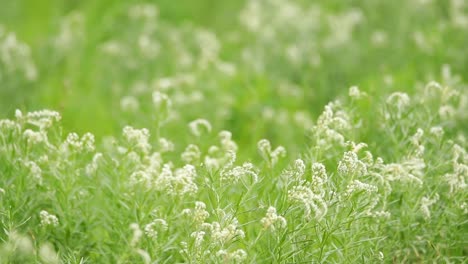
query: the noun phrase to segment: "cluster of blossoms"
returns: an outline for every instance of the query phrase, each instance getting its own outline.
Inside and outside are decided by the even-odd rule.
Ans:
[[[128,126],[126,126],[123,130],[123,135],[129,145],[129,148],[134,150],[139,151],[145,154],[148,154],[152,147],[149,143],[149,138],[150,134],[148,130],[149,129],[136,129],[132,127]]]
[[[27,123],[33,125],[37,127],[41,130],[45,130],[51,127],[56,123],[61,120],[61,116],[58,112],[50,110],[44,110],[29,112],[24,115],[20,110],[16,110],[15,112],[15,116],[18,122],[23,123],[21,124]]]
[[[429,219],[431,216],[431,212],[429,208],[431,206],[435,204],[439,199],[439,195],[437,193],[432,199],[428,197],[422,197],[421,201],[420,202],[420,209],[425,219]]]
[[[270,206],[268,209],[265,217],[261,219],[260,223],[264,226],[262,227],[267,230],[274,231],[278,228],[282,229],[283,228],[287,227],[287,222],[285,218],[281,216],[278,215],[275,207]]]
[[[462,192],[467,189],[468,173],[468,155],[465,149],[460,146],[455,144],[452,151],[452,165],[453,171],[444,175],[445,180],[450,187],[450,193]]]
[[[158,235],[158,230],[165,231],[169,228],[168,227],[167,222],[163,219],[155,219],[150,223],[146,225],[145,224],[144,231],[145,235],[152,239],[157,239]]]
[[[74,133],[69,133],[65,141],[63,143],[60,148],[61,149],[63,153],[79,153],[83,151],[88,152],[94,152],[95,148],[95,140],[94,135],[90,133],[86,133],[80,138],[78,134]]]
[[[13,194],[32,191],[43,201],[70,201],[70,212],[60,215],[64,228],[70,228],[66,217],[94,215],[98,208],[103,215],[115,210],[124,217],[147,219],[149,207],[157,206],[163,210],[164,219],[155,217],[130,225],[131,236],[119,261],[134,261],[130,254],[138,253],[147,264],[160,261],[202,263],[213,261],[221,263],[264,262],[298,262],[318,257],[316,248],[321,248],[319,261],[341,262],[349,253],[341,248],[360,244],[346,244],[346,235],[362,243],[362,261],[370,254],[384,262],[384,254],[368,244],[375,240],[370,235],[393,238],[394,229],[412,214],[420,213],[426,219],[447,220],[438,212],[440,203],[450,209],[450,214],[467,213],[465,198],[468,162],[464,132],[450,143],[452,150],[447,161],[445,138],[453,135],[467,118],[468,94],[461,89],[448,88],[458,82],[447,67],[443,68],[444,85],[430,82],[418,96],[396,91],[381,102],[368,104],[367,87],[351,86],[349,90],[350,109],[339,101],[328,103],[315,124],[312,120],[310,108],[300,104],[325,94],[311,94],[295,76],[301,69],[316,69],[337,57],[336,73],[340,75],[345,72],[341,61],[351,61],[333,54],[342,49],[353,49],[355,29],[365,32],[367,24],[375,25],[365,8],[327,10],[314,3],[285,0],[247,0],[239,16],[241,28],[226,35],[190,25],[172,26],[160,20],[157,6],[150,4],[131,5],[115,22],[110,18],[104,29],[106,35],[96,54],[95,78],[104,84],[112,76],[111,98],[118,98],[123,115],[131,125],[123,128],[123,136],[101,150],[92,134],[69,133],[64,140],[60,129],[54,130],[61,117],[56,111],[16,112],[16,120],[0,120],[0,172],[13,177],[1,177],[0,202],[12,200]],[[293,161],[285,170],[282,166],[287,160],[284,146],[273,148],[269,140],[263,139],[256,144],[264,164],[255,164],[255,157],[244,162],[230,131],[221,131],[216,142],[209,141],[220,123],[247,119],[240,115],[253,109],[236,109],[238,104],[248,107],[255,99],[247,98],[241,103],[234,94],[222,91],[246,75],[248,79],[258,73],[270,81],[264,95],[290,98],[287,107],[283,100],[259,109],[268,128],[258,131],[275,143],[279,133]],[[0,26],[0,81],[8,80],[11,73],[18,73],[30,82],[38,78],[28,47]],[[64,61],[86,41],[86,18],[81,13],[73,12],[65,17],[52,44]],[[446,245],[425,234],[414,240],[409,233],[407,245],[379,240],[388,257],[400,247],[409,252],[404,258],[395,257],[393,261],[425,261],[419,257],[433,251],[413,242],[423,241],[437,249],[437,254],[446,250]],[[459,28],[467,27],[461,0],[451,0],[447,12],[448,19]],[[389,46],[394,37],[386,30],[373,28],[370,40],[376,49]],[[360,152],[367,144],[347,141],[366,136],[381,136],[382,142],[367,142],[391,163],[384,163],[382,158],[374,159],[370,151]],[[431,40],[424,32],[416,31],[413,35],[416,46],[425,52],[433,52]],[[384,118],[365,120],[365,111],[355,114],[363,106],[382,105]],[[35,259],[48,263],[59,263],[52,246],[45,244],[39,251],[40,257]],[[311,132],[312,141],[296,158],[295,147],[302,147],[294,136]],[[103,199],[105,207],[81,207],[81,201],[69,197]],[[40,211],[41,226],[57,226],[59,222],[55,215]],[[135,128],[139,122],[147,122],[142,113],[150,113],[157,130]],[[195,137],[182,138],[180,131],[182,120],[190,120],[187,131]],[[399,76],[384,74],[383,81],[388,88],[397,83]],[[16,236],[22,247],[34,252],[32,241]],[[284,129],[294,122],[300,128],[266,132],[271,124]],[[256,211],[259,204],[271,204],[260,217],[251,217]],[[92,245],[108,254],[107,243],[86,242],[84,246]],[[225,46],[240,46],[238,53],[224,54]],[[95,227],[84,220],[82,232],[93,232]],[[110,221],[104,237],[117,235]],[[452,229],[441,228],[445,237],[456,236]],[[125,248],[125,243],[110,241],[114,249]],[[439,30],[445,33],[450,26],[441,21]],[[422,233],[433,226],[420,222]],[[19,180],[40,184],[23,187]],[[89,252],[78,247],[69,254]],[[397,140],[387,145],[390,133]],[[373,121],[383,126],[373,131]],[[400,194],[400,189],[409,194],[414,200]],[[196,200],[194,207],[179,210]],[[448,192],[434,192],[441,185]],[[429,1],[410,1],[409,6]],[[153,71],[158,65],[166,65],[163,70]],[[393,216],[392,221],[374,221]],[[229,208],[233,213],[225,213],[220,207]],[[244,137],[240,142],[244,145],[251,140]],[[244,42],[241,34],[245,34],[251,41]],[[0,213],[0,222],[4,222],[6,214]],[[58,236],[54,243],[63,246]],[[193,120],[195,115],[208,118]],[[160,135],[174,136],[173,141]],[[98,236],[86,234],[90,240]],[[346,233],[336,228],[346,227]],[[288,142],[287,133],[294,139]]]
[[[36,66],[32,59],[30,47],[26,44],[18,40],[15,33],[9,32],[6,30],[4,26],[0,25],[0,80],[4,79],[10,75],[15,73],[19,73],[25,80],[29,81],[33,81],[37,79],[38,74]]]
[[[340,110],[341,104],[338,100],[330,103],[325,106],[325,110],[323,112],[319,117],[316,124],[313,129],[313,133],[316,138],[318,146],[325,149],[332,146],[334,143],[344,147],[345,143],[345,138],[342,133],[347,131],[350,127],[350,119],[347,112],[341,109]]]
[[[365,163],[359,160],[359,159],[356,152],[352,151],[349,151],[344,153],[342,160],[339,161],[338,166],[338,172],[343,175],[365,175],[367,172],[367,167]]]
[[[288,192],[288,200],[294,203],[298,203],[303,206],[304,212],[304,218],[308,220],[312,219],[312,212],[315,219],[320,220],[327,214],[328,206],[321,195],[314,193],[310,188],[303,186],[295,186],[290,190]]]
[[[205,222],[211,214],[206,209],[205,203],[197,201],[193,209],[183,209],[182,214],[188,216],[195,229],[190,235],[192,239],[195,252],[195,258],[200,259],[209,256],[213,250],[218,253],[214,254],[219,258],[229,261],[240,262],[246,259],[247,255],[244,250],[237,250],[230,252],[226,249],[238,240],[243,239],[245,235],[244,231],[239,228],[239,224],[236,218],[220,209],[216,209],[216,214],[221,221]],[[190,254],[185,241],[181,253],[186,254]]]
[[[212,127],[208,120],[202,119],[197,119],[189,123],[189,127],[192,134],[198,137],[202,135],[204,133],[210,133],[212,129]]]
[[[272,151],[271,143],[266,139],[261,139],[257,144],[258,149],[261,155],[268,164],[270,167],[274,167],[281,157],[282,158],[286,156],[286,150],[283,146],[279,146],[273,150]]]
[[[372,193],[377,191],[378,189],[376,186],[369,184],[358,181],[360,180],[355,180],[350,184],[348,185],[345,192],[345,196],[349,196],[355,193],[362,191],[369,193]]]
[[[42,210],[39,215],[40,217],[40,221],[42,226],[58,226],[59,222],[58,217],[44,210]]]
[[[206,211],[206,204],[202,202],[198,201],[194,203],[196,204],[194,209],[184,209],[181,214],[187,215],[191,217],[193,223],[197,226],[199,226],[205,222],[205,221],[209,216],[210,215],[208,211]]]
[[[193,194],[197,192],[198,188],[195,183],[195,179],[197,175],[195,167],[191,165],[185,165],[183,168],[176,169],[174,173],[171,173],[168,166],[164,166],[162,171],[157,180],[158,184],[159,183],[175,195]]]

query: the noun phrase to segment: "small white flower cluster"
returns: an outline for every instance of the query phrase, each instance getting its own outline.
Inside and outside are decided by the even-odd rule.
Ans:
[[[195,202],[195,208],[193,209],[184,209],[182,212],[183,215],[187,215],[191,217],[193,222],[196,226],[199,226],[205,222],[205,221],[209,216],[210,215],[208,211],[206,211],[206,204],[200,201],[196,201],[198,202]]]
[[[392,116],[393,112],[394,113],[396,118],[399,119],[401,118],[403,113],[407,110],[411,103],[409,95],[405,93],[401,92],[396,92],[394,93],[393,93],[389,96],[388,97],[386,101],[387,104],[390,108],[391,112],[386,112],[385,114],[385,118],[388,119]]]
[[[378,188],[375,186],[370,184],[364,183],[358,180],[355,180],[349,184],[348,185],[345,192],[345,196],[350,196],[356,193],[364,191],[364,192],[369,193],[367,194],[373,193],[378,191]]]
[[[324,112],[318,117],[317,123],[312,130],[313,131],[317,141],[317,143],[320,148],[325,150],[332,147],[334,142],[335,143],[341,146],[345,146],[345,138],[342,133],[346,131],[351,127],[349,115],[345,111],[340,109],[341,105],[340,101],[334,101],[336,102],[331,102],[325,106]]]
[[[132,237],[130,241],[130,246],[135,248],[141,239],[143,237],[144,233],[140,228],[140,226],[136,223],[132,223],[131,225],[130,223],[130,228],[132,231]]]
[[[220,173],[220,180],[223,182],[236,183],[243,178],[247,176],[248,176],[254,181],[252,182],[257,182],[258,178],[258,175],[252,163],[246,162],[241,166],[236,166],[231,168],[232,164],[235,160],[231,160],[231,162],[228,162],[223,168]],[[233,159],[235,159],[235,154],[233,154]]]
[[[39,215],[40,217],[41,226],[58,226],[59,222],[58,218],[55,215],[51,214],[44,210],[42,210]]]
[[[306,166],[303,160],[301,159],[296,159],[292,165],[287,169],[281,173],[278,183],[278,187],[284,186],[293,183],[300,185],[304,183],[306,181],[303,176],[305,172],[306,168]]]
[[[181,196],[188,195],[193,195],[198,191],[198,187],[195,182],[197,175],[195,167],[191,165],[185,165],[184,167],[176,169],[173,173],[168,164],[164,164],[161,172],[158,176],[155,181],[155,187],[167,191],[171,195],[177,195]]]
[[[466,190],[467,186],[468,176],[468,155],[465,149],[459,145],[455,144],[452,151],[452,165],[453,171],[444,175],[445,180],[450,187],[450,192],[453,193]]]
[[[224,130],[220,132],[219,133],[218,135],[220,139],[220,145],[222,149],[226,152],[231,151],[236,152],[238,148],[236,143],[232,140],[232,133],[228,131]]]
[[[170,152],[174,151],[174,143],[171,141],[165,138],[159,138],[158,143],[159,141],[159,151],[162,153],[166,152]]]
[[[360,91],[360,89],[356,86],[351,86],[348,93],[350,98],[357,100],[362,98],[366,96],[368,95],[364,92]]]
[[[3,119],[1,120],[0,121],[0,132],[3,132],[1,133],[5,134],[8,132],[19,131],[20,129],[20,125],[16,122],[12,120],[8,119]]]
[[[323,187],[328,180],[328,176],[326,170],[325,165],[316,162],[311,165],[312,178],[311,176],[311,183],[312,189],[316,192],[314,193],[319,193],[323,197],[325,193],[325,189]]]
[[[234,218],[230,223],[223,227],[219,222],[213,222],[210,224],[206,224],[202,227],[207,228],[208,228],[211,234],[211,238],[213,242],[220,245],[224,245],[228,243],[233,241],[235,239],[240,239],[245,237],[245,235],[243,231],[238,227],[238,223],[237,219]]]
[[[195,231],[189,236],[193,238],[194,238],[194,244],[196,248],[200,248],[204,240],[204,237],[206,233],[205,231]]]
[[[436,137],[437,139],[441,139],[443,136],[445,132],[443,128],[444,127],[439,126],[435,126],[430,128],[430,134]]]
[[[203,162],[206,167],[210,172],[214,172],[222,168],[223,168],[223,171],[226,171],[232,167],[236,159],[237,144],[232,140],[232,136],[231,132],[227,131],[221,131],[218,135],[220,142],[220,146],[213,145],[209,148],[208,153],[204,158],[204,162]]]
[[[432,199],[426,196],[421,198],[420,205],[420,209],[423,214],[423,215],[426,220],[431,218],[431,212],[429,208],[431,206],[435,204],[439,199],[439,195],[437,194],[436,193]]]
[[[73,133],[69,133],[66,139],[62,144],[61,147],[60,147],[63,153],[69,153],[67,154],[75,153],[79,153],[84,151],[87,152],[93,152],[95,149],[95,140],[94,135],[90,133],[86,133],[80,138],[78,134],[71,132]]]
[[[203,134],[208,134],[211,132],[212,128],[210,122],[204,119],[197,119],[189,123],[189,127],[192,134],[198,137],[199,137]]]
[[[27,140],[26,141],[30,147],[31,146],[39,144],[43,142],[48,143],[48,141],[47,134],[43,131],[37,131],[37,132],[30,129],[26,129],[23,133],[23,137]]]
[[[139,101],[133,96],[124,96],[120,101],[120,108],[125,112],[135,112],[138,110],[139,106]]]
[[[362,176],[366,174],[367,174],[367,167],[365,163],[359,160],[359,159],[356,152],[352,151],[348,151],[344,153],[343,158],[339,161],[338,166],[338,172],[343,175],[344,175],[353,176],[351,175]]]
[[[26,161],[24,164],[26,168],[28,168],[31,176],[37,184],[42,185],[43,181],[42,174],[42,169],[38,166],[36,162],[32,161]]]
[[[270,142],[266,139],[261,139],[257,144],[258,149],[261,155],[268,164],[270,167],[274,167],[279,160],[279,158],[282,158],[286,156],[286,151],[284,147],[283,146],[279,146],[275,149],[273,151]]]
[[[285,218],[281,216],[277,215],[277,211],[275,207],[270,206],[268,209],[264,218],[262,218],[260,222],[262,223],[263,227],[265,230],[269,230],[273,232],[278,228],[282,229],[287,227],[287,222]]]
[[[422,157],[422,154],[423,156],[425,150],[425,146],[422,144],[422,140],[424,135],[424,131],[420,128],[418,128],[416,132],[410,139],[410,140],[412,144],[416,149],[415,150],[414,156],[417,157]]]
[[[316,194],[309,188],[305,186],[295,186],[290,190],[288,192],[288,200],[294,203],[298,203],[302,205],[304,209],[304,218],[309,221],[312,217],[312,211],[314,214],[314,218],[319,221],[326,215],[328,208],[327,204],[323,199],[321,195]]]
[[[92,175],[97,171],[99,164],[103,158],[103,154],[99,152],[97,153],[95,153],[91,162],[86,166],[85,171],[88,176]]]
[[[7,77],[16,73],[20,74],[25,80],[30,81],[35,81],[37,78],[37,70],[32,58],[30,47],[26,44],[18,40],[15,33],[7,32],[4,27],[0,24],[0,78]]]
[[[146,225],[145,224],[144,231],[145,235],[150,238],[156,240],[158,236],[158,230],[162,231],[166,231],[168,228],[167,222],[163,219],[155,219],[150,223]]]
[[[393,181],[410,182],[414,182],[420,186],[422,186],[423,182],[424,170],[426,167],[424,160],[420,158],[411,158],[399,163],[382,164],[381,169],[381,173],[386,180]]]
[[[201,157],[201,152],[198,146],[194,144],[189,144],[181,155],[181,158],[185,163],[190,164],[198,165],[199,162]]]
[[[61,120],[61,116],[58,112],[50,110],[44,110],[29,112],[25,115],[19,110],[17,109],[15,112],[15,116],[20,123],[26,123],[31,124],[37,127],[42,131],[47,129],[53,126],[53,124]]]
[[[168,95],[159,91],[154,91],[152,95],[152,97],[153,103],[157,111],[158,111],[161,113],[167,113],[170,109],[172,105],[172,102],[168,96]]]
[[[221,258],[222,263],[240,263],[244,262],[247,258],[247,254],[245,250],[241,249],[238,249],[231,252],[229,252],[226,250],[223,249],[216,252],[216,256],[220,258]]]
[[[151,149],[151,145],[149,144],[149,140],[150,134],[147,128],[140,129],[136,129],[130,126],[126,126],[123,130],[123,135],[127,142],[130,146],[130,148],[140,152],[144,154],[148,154],[149,153]]]
[[[205,204],[201,202],[196,202],[195,209],[184,209],[182,213],[191,217],[194,224],[195,224],[196,230],[192,232],[190,236],[193,240],[194,250],[194,257],[200,260],[205,257],[209,257],[209,256],[213,250],[220,252],[226,252],[225,249],[230,248],[237,240],[245,237],[244,232],[239,228],[239,224],[236,218],[232,214],[228,214],[220,208],[216,210],[218,218],[220,222],[215,221],[211,223],[205,222],[209,215],[209,213],[205,210],[206,208]],[[187,242],[183,243],[181,252],[184,254],[191,254],[187,247]],[[222,255],[232,261],[238,258],[230,258],[231,254]]]

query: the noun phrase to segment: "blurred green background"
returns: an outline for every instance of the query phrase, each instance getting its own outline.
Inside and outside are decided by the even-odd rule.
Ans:
[[[248,33],[239,21],[239,14],[248,1],[184,0],[150,1],[158,6],[160,23],[163,30],[159,34],[180,30],[183,37],[191,40],[191,33],[201,29],[215,32],[221,43],[219,58],[234,64],[237,70],[233,76],[223,77],[218,73],[190,68],[197,80],[192,88],[202,90],[205,98],[195,106],[178,107],[181,116],[178,122],[168,125],[167,131],[179,128],[186,122],[199,117],[208,118],[217,129],[230,129],[242,145],[248,145],[262,137],[268,137],[281,143],[303,143],[308,139],[304,132],[283,131],[280,124],[262,117],[266,106],[283,111],[290,119],[298,112],[305,112],[311,120],[319,114],[325,104],[346,94],[350,86],[355,85],[374,96],[388,91],[399,90],[411,92],[416,85],[432,80],[442,81],[441,69],[444,64],[450,65],[452,73],[460,75],[461,83],[468,78],[468,30],[454,25],[454,14],[467,15],[467,8],[454,11],[454,1],[439,0],[427,1],[378,1],[370,0],[290,1],[298,8],[316,6],[320,11],[320,29],[309,38],[321,60],[318,65],[304,64],[293,66],[286,63],[278,50],[290,42],[308,43],[308,31],[301,31],[301,18],[296,19],[289,25],[272,26],[282,34],[280,39],[264,43],[257,35]],[[123,125],[129,123],[137,126],[152,127],[151,113],[144,107],[134,115],[122,113],[119,106],[120,100],[135,82],[176,75],[182,71],[171,64],[174,58],[164,50],[171,44],[161,44],[163,57],[132,70],[109,70],[109,66],[100,53],[99,45],[121,33],[126,25],[121,16],[129,7],[142,1],[123,1],[109,0],[93,1],[25,0],[11,1],[1,0],[0,21],[7,31],[16,33],[18,40],[31,46],[31,55],[38,69],[38,79],[33,82],[21,82],[12,77],[0,83],[0,117],[12,117],[14,109],[33,110],[48,108],[58,110],[63,114],[65,129],[81,132],[90,131],[99,136],[119,133]],[[59,30],[64,18],[77,10],[85,19],[83,40],[66,53],[59,55],[50,43]],[[356,11],[364,18],[352,29],[352,36],[345,44],[330,48],[325,43],[333,24],[333,16]],[[245,47],[264,53],[266,69],[260,72],[253,71],[249,64],[241,59]],[[299,96],[285,96],[280,87],[283,82],[299,89]],[[385,31],[385,45],[379,47],[371,44],[376,32]],[[272,13],[273,18],[263,26],[273,25],[276,13]],[[225,115],[217,115],[221,108],[227,108]]]

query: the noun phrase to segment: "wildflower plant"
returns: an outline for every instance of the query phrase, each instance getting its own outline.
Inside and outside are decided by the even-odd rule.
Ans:
[[[0,28],[0,263],[421,263],[466,263],[468,180],[468,91],[466,83],[466,48],[468,17],[463,1],[402,1],[339,3],[335,1],[253,0],[206,4],[208,0],[183,3],[186,9],[164,3],[126,3],[112,0],[104,12],[99,1],[73,4],[50,18],[50,28],[38,40],[10,21]],[[202,3],[215,10],[188,17],[185,10],[204,9]],[[392,18],[399,17],[399,27],[388,26]],[[394,56],[381,60],[390,48]]]

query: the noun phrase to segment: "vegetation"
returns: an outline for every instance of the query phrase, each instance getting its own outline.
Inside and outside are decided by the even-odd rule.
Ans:
[[[128,1],[0,0],[0,65],[0,263],[429,263],[467,263],[468,96],[467,76],[468,68],[468,4],[458,0],[339,1],[263,0],[229,1],[193,0],[144,2]]]

